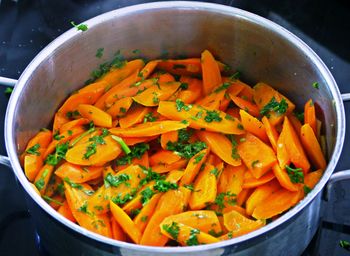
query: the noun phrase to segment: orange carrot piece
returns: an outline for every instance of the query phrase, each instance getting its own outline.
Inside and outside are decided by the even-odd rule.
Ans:
[[[159,150],[149,158],[149,161],[151,166],[159,164],[171,164],[181,159],[181,156],[177,155],[174,151],[163,150]]]
[[[157,72],[153,73],[150,77],[150,78],[154,78],[158,79],[158,83],[172,82],[176,80],[175,79],[174,76],[169,73],[165,72],[166,73],[160,72]]]
[[[69,120],[66,116],[67,115],[59,114],[61,113],[56,113],[54,117],[53,126],[53,131],[58,131],[61,126],[66,123],[70,121]]]
[[[50,130],[44,129],[43,130],[39,132],[31,139],[29,141],[26,148],[26,151],[30,148],[38,144],[40,145],[37,151],[41,154],[48,146],[52,139],[52,133]]]
[[[149,158],[147,150],[141,157],[141,158],[136,157],[132,159],[130,164],[133,165],[139,165],[143,166],[147,168],[149,168],[150,164],[149,163]],[[124,164],[126,165],[120,165],[116,166],[116,171],[119,171],[124,169],[128,167],[129,164]]]
[[[286,148],[286,144],[284,139],[286,135],[285,136],[286,132],[285,129],[283,132],[283,129],[279,136],[277,142],[277,148],[276,152],[279,165],[281,169],[284,169],[286,165],[289,165],[291,161],[290,162],[290,158]]]
[[[224,223],[225,227],[229,230],[233,238],[234,237],[235,237],[243,235],[253,231],[263,226],[264,226],[264,222],[260,220],[256,220],[256,221],[252,220],[233,210],[233,211],[226,213],[223,215],[224,219]]]
[[[252,189],[243,189],[237,196],[236,201],[238,206],[242,206],[246,201],[254,190]]]
[[[217,181],[214,170],[215,170],[215,167],[209,164],[206,164],[203,170],[198,175],[195,181],[194,186],[194,190],[192,194],[191,195],[189,203],[191,209],[194,210],[199,210],[204,208],[209,204],[214,202],[216,198],[217,192],[217,187],[216,185]]]
[[[235,118],[239,119],[240,117],[239,113],[240,109],[237,107],[231,107],[226,110],[226,114],[227,114]]]
[[[294,129],[299,136],[300,132],[302,125],[299,119],[293,114],[290,114],[287,116],[292,125]]]
[[[243,134],[244,132],[243,128],[240,122],[236,119],[226,115],[227,114],[216,109],[214,112],[201,106],[197,105],[185,105],[179,109],[178,105],[174,102],[160,101],[158,108],[158,113],[172,120],[188,120],[190,128],[199,129],[203,128],[209,131],[220,132],[226,134]],[[210,116],[214,115],[216,120],[213,120]]]
[[[112,127],[112,119],[111,115],[92,105],[85,104],[82,104],[78,105],[77,109],[82,116],[94,122],[95,125],[109,128]]]
[[[109,84],[105,81],[98,81],[85,86],[77,91],[79,92],[77,93],[82,93],[91,92],[95,94],[96,96],[96,98],[98,98],[109,88]]]
[[[182,159],[180,160],[175,162],[171,164],[160,164],[152,166],[152,170],[157,173],[165,173],[170,171],[175,170],[181,169],[185,167],[188,161],[186,159]]]
[[[162,134],[160,138],[161,147],[164,149],[168,148],[167,147],[168,142],[174,142],[178,141],[178,131],[170,131],[172,132],[164,133]]]
[[[219,109],[220,105],[224,98],[225,97],[226,89],[221,89],[217,91],[217,89],[221,87],[222,86],[221,84],[218,88],[214,88],[214,90],[210,93],[204,97],[196,101],[196,104],[203,106],[209,109]]]
[[[111,220],[111,222],[112,238],[119,241],[127,241],[127,237],[125,233],[121,227],[112,215]]]
[[[317,135],[317,121],[316,116],[314,103],[312,99],[308,100],[310,101],[307,101],[304,107],[304,122],[305,124],[309,124],[312,129],[313,129],[315,135],[316,133]]]
[[[89,119],[84,118],[80,118],[72,121],[70,121],[64,124],[60,127],[59,132],[61,134],[65,133],[69,130],[71,130],[78,126],[81,126],[89,123],[90,122]]]
[[[118,128],[113,128],[108,131],[113,134],[118,136],[127,137],[142,137],[142,136],[146,137],[163,134],[164,133],[181,129],[185,128],[189,125],[178,121],[156,121],[154,122],[148,122],[136,125],[132,127],[126,128],[128,129]]]
[[[139,229],[138,228],[128,215],[117,205],[111,200],[110,203],[110,207],[112,214],[114,218],[123,230],[131,239],[134,243],[138,244],[140,241],[142,235]]]
[[[26,154],[24,157],[24,171],[26,176],[29,181],[34,181],[35,178],[42,167],[43,165],[43,161],[41,156],[34,155],[30,154]]]
[[[244,110],[241,109],[239,112],[241,119],[242,124],[245,130],[251,133],[256,136],[260,139],[266,143],[270,142],[267,136],[265,127],[261,121],[260,121],[256,118],[252,116]]]
[[[44,194],[47,187],[50,179],[52,175],[54,168],[55,167],[51,165],[45,164],[40,170],[36,176],[34,182],[35,185],[42,195]]]
[[[223,193],[230,192],[233,194],[237,195],[242,191],[242,187],[244,178],[244,174],[246,171],[246,167],[243,165],[237,166],[235,167],[227,164],[220,176],[218,184],[218,193]]]
[[[237,106],[251,115],[255,117],[257,117],[260,115],[259,108],[253,103],[247,100],[245,100],[239,97],[229,94],[229,95],[232,100]]]
[[[320,169],[319,170],[311,172],[309,172],[306,176],[305,174],[304,180],[304,184],[311,189],[313,189],[321,178],[324,172],[324,170]]]
[[[245,175],[242,187],[244,189],[257,187],[267,183],[274,179],[275,177],[274,173],[271,171],[268,172],[258,179],[255,178],[250,172],[246,172]]]
[[[214,88],[220,86],[218,85],[222,84],[222,80],[219,67],[212,54],[207,50],[206,50],[202,52],[201,57],[202,76],[203,78],[203,90],[205,95],[208,95]]]
[[[265,115],[262,119],[262,122],[265,128],[266,134],[268,138],[271,145],[275,152],[277,152],[277,144],[278,136],[279,136],[274,126],[273,127],[269,121],[269,120]]]
[[[259,139],[253,135],[249,133],[247,133],[244,141],[240,142],[237,147],[237,151],[241,158],[245,164],[251,171],[254,177],[258,179],[268,172],[271,168],[277,161],[275,154],[271,147],[268,146]],[[261,154],[262,151],[265,154]]]
[[[153,190],[153,185],[154,187],[155,183],[156,182],[152,181],[151,182],[143,186],[131,200],[125,204],[122,208],[126,213],[130,215],[132,212],[133,211],[142,208],[143,205],[141,199],[142,201],[142,192],[149,189]],[[147,202],[143,204],[145,205],[149,202]]]
[[[66,158],[67,162],[74,164],[85,166],[89,166],[93,165],[97,166],[101,166],[110,161],[116,158],[121,152],[121,148],[118,142],[114,140],[111,136],[104,137],[105,144],[97,144],[96,149],[96,153],[89,156],[86,155],[89,146],[90,146],[91,142],[83,143],[85,144],[76,145],[68,150],[66,154]]]
[[[253,212],[252,216],[257,219],[267,219],[275,216],[287,210],[293,206],[299,201],[300,197],[300,193],[299,191],[295,192],[292,192],[288,190],[284,189],[281,189],[276,191],[266,198],[264,201],[257,205]]]
[[[156,207],[163,193],[159,193],[152,196],[152,197],[146,205],[141,209],[140,213],[136,216],[134,220],[133,220],[135,224],[139,229],[142,233],[143,233],[149,221],[153,215]]]
[[[184,174],[180,182],[180,185],[187,185],[191,184],[194,180],[200,169],[203,163],[205,162],[210,151],[209,148],[206,148],[199,152],[190,159],[188,163],[184,172]]]
[[[114,102],[112,106],[105,111],[113,118],[111,119],[113,119],[124,116],[131,106],[133,102],[132,98],[130,97],[125,97],[121,99]]]
[[[159,200],[153,215],[151,216],[142,236],[140,244],[145,245],[160,246],[164,246],[168,240],[168,238],[162,234],[160,228],[159,224],[168,216],[182,212],[185,207],[187,206],[190,193],[190,191],[183,187],[181,187],[177,190],[170,190],[164,193]]]
[[[119,119],[119,123],[120,127],[124,129],[143,122],[146,115],[151,112],[151,108],[147,108],[140,105],[136,105],[138,106],[133,107],[128,111],[127,115]]]
[[[264,202],[266,198],[267,198],[273,193],[281,188],[279,184],[276,180],[273,180],[261,186],[258,186],[254,191],[249,197],[246,202],[246,212],[248,215],[252,215],[254,210],[255,209],[257,205]]]
[[[62,179],[67,178],[71,181],[75,183],[83,183],[97,178],[102,176],[102,172],[104,168],[105,167],[83,167],[66,162],[56,169],[55,174],[56,175]]]
[[[277,179],[281,186],[290,191],[297,191],[298,189],[298,188],[295,184],[291,182],[290,178],[285,169],[284,167],[283,169],[277,164],[275,164],[272,169],[273,169],[273,173],[274,173]]]
[[[284,134],[283,141],[284,139],[285,147],[286,149],[291,162],[298,168],[302,168],[305,175],[309,171],[310,167],[310,165],[300,141],[297,135],[287,117],[285,117],[281,134]]]
[[[305,123],[302,127],[300,132],[300,136],[302,144],[304,147],[306,152],[314,166],[319,169],[325,169],[327,164],[322,152],[320,145],[312,128],[308,123]]]
[[[203,89],[202,81],[198,79],[186,76],[181,76],[180,81],[182,83],[184,83],[188,85],[188,88],[184,90],[183,88],[179,93],[178,92],[177,98],[183,101],[184,103],[189,104],[195,102],[202,94],[202,87]]]
[[[184,171],[182,170],[172,170],[167,174],[166,181],[173,183],[176,183],[183,177],[184,173]]]
[[[139,143],[152,141],[153,140],[157,138],[159,136],[157,135],[153,136],[145,137],[124,137],[123,139],[125,143],[129,146],[131,146],[135,145]]]
[[[235,145],[224,135],[220,133],[211,132],[205,131],[197,131],[197,136],[209,146],[212,152],[216,154],[219,157],[225,162],[228,164],[235,166],[239,166],[241,163],[241,161],[238,154],[234,154],[231,152],[235,152]]]
[[[67,201],[64,201],[64,202],[59,208],[57,211],[63,216],[69,220],[75,223],[76,221],[68,205]]]

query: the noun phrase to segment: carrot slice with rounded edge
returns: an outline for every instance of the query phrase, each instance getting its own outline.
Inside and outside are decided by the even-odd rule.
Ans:
[[[121,227],[112,215],[111,220],[111,225],[112,235],[113,239],[120,241],[127,241],[127,236]]]
[[[183,101],[184,103],[188,104],[192,103],[198,99],[201,96],[202,92],[203,84],[202,86],[202,81],[198,79],[186,76],[181,76],[180,81],[181,83],[186,84],[187,84],[188,88],[186,89],[182,89],[179,92],[177,96],[177,99],[179,99]]]
[[[164,246],[168,240],[168,238],[162,234],[160,228],[159,224],[168,216],[182,212],[184,210],[188,203],[189,196],[191,191],[181,186],[178,190],[170,190],[164,193],[159,200],[153,215],[151,216],[149,221],[145,229],[141,239],[140,244],[145,245],[160,246]]]
[[[203,163],[205,162],[210,151],[209,148],[206,148],[199,152],[190,159],[188,163],[184,172],[184,174],[180,182],[180,185],[188,185],[192,183],[199,171]]]
[[[194,186],[194,190],[192,194],[191,195],[189,202],[190,208],[193,210],[199,210],[204,208],[209,204],[214,202],[216,198],[217,192],[217,185],[216,187],[217,180],[215,174],[215,169],[214,165],[206,164],[203,170],[198,175],[195,181]]]
[[[41,156],[34,155],[30,154],[26,154],[24,157],[24,171],[26,176],[29,181],[34,181],[35,178],[43,165],[43,161]]]
[[[309,172],[306,176],[305,174],[304,180],[304,184],[311,189],[315,187],[318,182],[321,178],[324,172],[324,170],[323,169],[319,169],[319,170],[311,172]]]
[[[268,136],[267,138],[266,130],[262,122],[248,113],[244,110],[241,109],[239,112],[241,119],[242,124],[245,130],[251,133],[256,136],[260,139],[266,143],[270,142],[269,141]]]
[[[162,223],[161,226],[165,224],[170,224],[174,222],[179,223],[190,226],[193,228],[199,229],[201,231],[207,233],[210,231],[214,231],[216,233],[220,233],[222,230],[218,219],[217,216],[214,211],[206,210],[199,210],[195,211],[188,211],[170,216],[165,218]]]
[[[241,141],[237,147],[237,151],[241,158],[245,164],[251,171],[254,177],[258,179],[268,172],[271,168],[277,161],[275,154],[271,147],[268,146],[259,139],[253,135],[249,133],[247,133],[244,141]],[[261,154],[262,151],[265,154]]]
[[[108,131],[113,134],[118,136],[127,137],[142,137],[142,136],[146,137],[163,134],[164,133],[181,129],[185,128],[189,125],[178,121],[156,121],[154,122],[148,122],[136,125],[132,127],[126,128],[128,129],[118,128],[113,128]]]
[[[149,161],[151,166],[159,164],[171,164],[181,159],[181,156],[180,156],[173,151],[165,150],[159,150],[149,158]]]
[[[233,194],[237,195],[242,191],[242,187],[244,178],[244,174],[247,170],[245,166],[243,165],[237,166],[235,167],[227,164],[220,176],[218,184],[218,193],[225,193],[230,192]]]
[[[260,220],[253,220],[249,219],[236,211],[233,210],[233,211],[226,213],[223,215],[225,227],[229,230],[232,236],[233,237],[237,237],[246,234],[255,230],[263,226],[264,226],[264,222]]]
[[[151,182],[143,186],[142,189],[140,189],[134,197],[122,207],[123,211],[130,215],[132,212],[133,211],[142,208],[143,205],[142,200],[143,196],[142,195],[143,191],[148,190],[150,190],[149,189],[153,191],[153,186],[155,185],[155,181],[151,181]],[[144,205],[145,205],[149,202],[145,202]]]
[[[309,124],[312,129],[314,132],[314,134],[317,134],[317,121],[316,116],[314,103],[312,99],[308,100],[310,101],[307,101],[304,107],[304,122],[305,124]]]
[[[127,115],[119,119],[119,123],[120,127],[124,129],[132,126],[136,124],[141,123],[143,122],[146,115],[151,112],[151,108],[144,107],[140,105],[136,105],[138,106],[133,107],[128,111]]]
[[[85,86],[77,91],[79,92],[77,93],[93,92],[96,96],[96,98],[98,98],[108,89],[109,85],[106,81],[98,81]]]
[[[34,182],[34,184],[43,196],[47,187],[50,179],[52,175],[54,168],[54,166],[46,164],[43,166],[42,166],[40,170],[36,176]]]
[[[255,117],[258,117],[260,114],[259,108],[253,103],[247,100],[245,100],[239,97],[229,94],[229,95],[232,100],[237,106],[251,115]]]
[[[84,118],[80,118],[72,121],[70,121],[62,125],[59,130],[59,133],[62,134],[68,131],[73,129],[77,126],[81,126],[89,123],[90,122],[89,119]],[[60,135],[59,137],[61,137]]]
[[[252,215],[254,210],[256,206],[265,201],[265,199],[271,195],[274,191],[276,191],[281,188],[277,180],[272,180],[272,181],[257,187],[254,191],[249,197],[246,202],[246,212],[248,215]]]
[[[273,127],[266,116],[265,115],[262,119],[262,122],[265,128],[266,134],[268,138],[271,145],[275,152],[277,152],[277,146],[278,136],[279,136],[274,126]]]
[[[93,165],[97,166],[101,166],[110,161],[116,158],[121,152],[121,148],[118,142],[116,142],[111,136],[107,136],[103,138],[105,143],[106,144],[97,144],[96,147],[92,146],[93,142],[88,142],[83,144],[77,145],[69,149],[66,154],[66,158],[67,162],[74,164],[85,166],[89,166]],[[87,155],[88,151],[95,154]]]
[[[151,75],[150,78],[154,78],[158,79],[158,83],[172,82],[176,80],[175,79],[174,76],[169,73],[165,72],[165,73],[162,71],[158,71],[160,72],[156,72]]]
[[[181,84],[180,82],[168,82],[164,83],[159,83],[146,89],[145,91],[141,92],[132,98],[134,101],[144,106],[152,107],[153,106],[157,106],[160,100],[161,101],[166,100],[171,96],[177,91]]]
[[[165,173],[173,170],[180,169],[184,168],[186,165],[188,161],[186,159],[182,159],[180,160],[175,162],[171,164],[160,164],[152,166],[152,170],[157,173]]]
[[[202,52],[201,57],[202,76],[203,80],[203,91],[205,95],[207,95],[214,89],[212,88],[218,87],[221,83],[222,85],[222,80],[220,71],[219,67],[212,54],[207,50],[206,50]]]
[[[284,189],[280,189],[280,190],[275,191],[263,201],[259,204],[256,207],[253,212],[252,216],[257,219],[268,219],[282,213],[283,212],[287,210],[296,204],[300,199],[300,191],[292,192],[288,190]]]
[[[140,213],[136,216],[134,220],[133,220],[135,224],[139,229],[142,233],[143,233],[149,221],[153,215],[158,202],[163,194],[164,193],[159,193],[152,196],[152,197],[146,205],[141,209]]]
[[[224,135],[220,133],[211,132],[205,131],[197,131],[197,136],[209,146],[212,152],[216,154],[219,157],[225,162],[228,164],[235,166],[239,166],[241,163],[241,161],[238,154],[235,153],[236,151],[235,145]]]
[[[209,109],[219,109],[221,103],[225,96],[226,90],[227,89],[221,89],[222,87],[222,85],[218,86],[220,87],[214,88],[214,89],[211,93],[200,99],[195,102],[198,106],[199,105],[203,106]]]
[[[287,151],[290,161],[298,168],[302,168],[305,175],[309,170],[310,168],[310,164],[307,158],[305,153],[298,136],[297,135],[287,117],[285,117],[281,134],[284,134],[283,141],[285,143],[285,147]]]
[[[54,174],[63,179],[65,178],[69,178],[71,182],[78,183],[83,183],[97,178],[102,176],[102,172],[104,168],[105,167],[82,167],[78,165],[74,165],[70,163],[67,162],[58,167]]]
[[[298,188],[295,184],[291,182],[290,178],[285,169],[284,167],[283,169],[277,164],[275,164],[272,169],[277,179],[281,186],[290,191],[297,191],[298,189]]]
[[[172,120],[179,120],[177,121],[185,120],[188,122],[190,127],[195,129],[199,129],[203,128],[209,131],[219,132],[227,134],[241,134],[245,133],[244,129],[238,119],[233,118],[227,115],[224,112],[217,110],[214,111],[201,106],[192,104],[192,105],[183,104],[179,101],[175,102],[160,101],[158,108],[158,113]]]
[[[284,139],[286,131],[284,130],[283,129],[279,136],[277,142],[277,151],[276,149],[277,158],[279,165],[281,169],[284,169],[286,165],[289,165],[291,161],[287,151],[285,141]]]
[[[94,122],[95,125],[109,128],[112,127],[112,119],[111,115],[92,105],[85,104],[82,104],[78,105],[77,109],[82,116]]]
[[[54,117],[53,124],[53,131],[58,131],[61,126],[66,123],[69,122],[69,118],[66,117],[66,115],[61,114],[57,112]]]
[[[112,106],[106,110],[106,114],[107,113],[112,116],[112,119],[118,118],[119,117],[124,116],[131,106],[133,102],[133,101],[131,97],[127,97],[123,98],[114,102]]]
[[[48,146],[52,140],[52,133],[51,131],[47,129],[44,129],[39,132],[31,139],[29,141],[26,147],[26,151],[37,144],[39,144],[40,145],[37,151],[41,154]]]
[[[311,161],[316,168],[321,169],[325,169],[327,164],[322,152],[320,145],[312,128],[307,122],[306,124],[305,124],[301,127],[300,136],[302,144],[306,150],[305,150]]]
[[[250,172],[246,172],[245,175],[242,187],[244,189],[248,188],[252,188],[260,186],[267,183],[275,178],[274,172],[270,171],[269,172],[265,174],[257,180]]]
[[[57,211],[63,216],[69,220],[75,223],[76,221],[68,205],[67,201],[63,201],[65,202],[59,207]]]
[[[128,215],[117,205],[111,200],[110,203],[110,207],[113,217],[124,231],[131,239],[134,243],[139,244],[142,235],[139,229],[138,228]]]
[[[178,131],[173,131],[169,132],[161,134],[160,140],[161,146],[164,150],[168,147],[167,146],[168,142],[174,142],[178,141]]]

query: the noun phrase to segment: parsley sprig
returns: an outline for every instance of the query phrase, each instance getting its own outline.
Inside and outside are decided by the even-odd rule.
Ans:
[[[288,108],[288,104],[285,99],[283,99],[279,102],[276,101],[275,97],[272,97],[272,98],[269,103],[268,103],[260,110],[260,114],[265,116],[269,117],[269,112],[273,111],[278,114],[280,115],[286,113],[286,112]]]
[[[294,168],[287,165],[285,167],[287,171],[287,173],[292,183],[303,183],[304,181],[304,175],[302,169],[303,168]]]
[[[28,149],[27,151],[26,149],[26,153],[39,156],[40,154],[40,152],[38,151],[40,148],[40,144],[36,143],[38,144],[36,144]]]

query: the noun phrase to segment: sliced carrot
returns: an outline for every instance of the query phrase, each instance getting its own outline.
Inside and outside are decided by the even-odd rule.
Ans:
[[[67,201],[64,201],[64,202],[59,208],[57,211],[63,216],[69,220],[73,222],[77,222],[76,221],[68,205]]]
[[[251,171],[254,177],[258,179],[268,172],[271,168],[277,161],[274,151],[268,146],[259,139],[253,135],[249,133],[247,133],[244,141],[240,142],[237,147],[237,151],[241,158],[245,164]],[[265,154],[261,154],[262,151]]]
[[[54,166],[47,164],[45,164],[40,170],[36,176],[34,182],[34,184],[43,196],[47,187],[50,179],[52,175],[54,168]]]
[[[25,150],[27,151],[29,149],[38,144],[39,144],[38,150],[37,150],[41,155],[43,152],[48,146],[52,139],[52,133],[50,130],[44,129],[43,130],[39,132],[31,139],[29,141]]]
[[[43,165],[43,161],[41,156],[34,155],[30,154],[26,154],[24,157],[24,171],[26,176],[29,181],[34,181],[35,178]]]
[[[138,105],[134,107],[130,109],[130,110],[126,116],[121,118],[120,119],[119,121],[120,127],[124,129],[132,126],[136,124],[141,123],[144,121],[144,117],[149,113],[151,112],[151,108],[147,108],[140,106],[142,105]]]
[[[318,182],[321,178],[324,172],[324,170],[320,169],[319,170],[311,172],[309,172],[306,176],[305,174],[304,180],[304,184],[311,189],[315,187]]]
[[[98,81],[85,86],[77,91],[80,93],[93,92],[96,96],[96,98],[98,98],[110,87],[109,84],[105,81]]]
[[[165,173],[174,170],[176,170],[184,168],[187,164],[188,161],[186,159],[182,159],[170,164],[160,164],[152,166],[152,170],[157,173]]]
[[[67,162],[63,164],[55,171],[55,175],[63,179],[65,178],[69,178],[69,180],[75,183],[83,183],[97,178],[102,176],[102,172],[104,168],[105,167],[81,167],[77,165],[75,165],[71,164]]]
[[[163,149],[166,149],[167,147],[168,142],[174,142],[178,141],[178,131],[170,131],[172,132],[164,133],[162,134],[160,138],[160,142]]]
[[[59,113],[56,113],[54,117],[53,124],[53,131],[58,131],[61,126],[66,123],[69,122],[69,118],[65,117],[67,116]]]
[[[155,184],[154,180],[153,182],[152,180],[151,182],[143,186],[142,189],[140,189],[134,197],[122,207],[123,211],[130,215],[132,212],[143,207],[142,199],[142,195],[145,190],[149,190],[149,189],[153,191],[153,187]],[[145,205],[149,202],[147,202],[143,204]]]
[[[277,142],[277,148],[276,152],[278,161],[279,164],[281,169],[284,169],[286,165],[289,165],[291,161],[288,153],[286,148],[286,144],[284,139],[286,135],[286,130],[282,130],[282,131],[279,136]]]
[[[230,192],[233,194],[237,195],[242,191],[242,187],[244,178],[244,174],[246,171],[246,167],[243,165],[237,166],[235,167],[230,165],[226,165],[226,166],[221,174],[218,184],[218,193],[225,193]]]
[[[314,166],[319,169],[325,169],[327,164],[322,151],[320,145],[314,132],[311,126],[307,123],[306,123],[301,127],[300,136],[302,144],[306,150],[306,152]]]
[[[182,122],[176,121],[157,121],[153,122],[148,122],[141,124],[136,125],[132,127],[126,129],[120,128],[113,128],[108,131],[113,134],[118,136],[127,137],[142,137],[142,136],[146,137],[163,134],[164,133],[181,129],[185,128],[189,125]]]
[[[220,132],[226,134],[243,134],[244,130],[241,124],[237,119],[233,118],[218,110],[213,111],[198,105],[184,105],[180,107],[182,103],[178,101],[178,103],[174,102],[160,101],[157,112],[170,119],[179,121],[186,120],[191,128],[199,129],[203,128],[209,131]]]
[[[223,215],[224,219],[224,224],[227,229],[231,232],[232,237],[235,237],[243,235],[253,231],[263,226],[264,226],[264,222],[260,220],[256,220],[256,221],[250,219],[233,210],[233,211],[226,213]]]
[[[184,174],[180,182],[180,185],[187,185],[191,184],[194,180],[200,169],[203,163],[205,162],[210,151],[209,148],[206,148],[199,152],[190,159],[188,163],[184,172]]]
[[[275,164],[272,169],[273,169],[273,173],[274,173],[277,179],[281,186],[290,191],[297,191],[298,189],[298,188],[295,184],[291,182],[290,178],[285,169],[286,168],[282,168],[277,164]]]
[[[182,83],[187,85],[188,87],[187,89],[183,89],[178,93],[177,98],[181,100],[185,103],[188,104],[192,103],[198,99],[201,96],[202,92],[203,84],[202,86],[202,81],[198,79],[186,76],[181,76],[180,81]]]
[[[269,120],[265,115],[262,119],[262,122],[265,128],[266,134],[268,138],[271,145],[275,152],[277,152],[277,143],[278,137],[279,135],[274,126],[273,127],[269,121]]]
[[[244,189],[257,187],[267,183],[275,178],[274,172],[270,171],[268,172],[258,179],[255,178],[250,172],[246,172],[245,175],[242,187]]]
[[[230,107],[226,110],[226,114],[238,119],[240,118],[240,114],[239,113],[240,109],[237,107]]]
[[[70,130],[74,129],[75,127],[82,126],[89,123],[90,122],[89,119],[84,118],[80,118],[72,121],[70,121],[62,125],[59,130],[60,135],[67,132]],[[60,137],[62,136],[58,136]]]
[[[124,137],[123,139],[125,143],[129,146],[132,146],[140,143],[147,142],[151,141],[159,137],[157,136],[159,135],[154,135],[156,136],[142,137]]]
[[[218,87],[221,83],[222,85],[222,80],[219,67],[212,54],[207,50],[206,50],[202,52],[201,57],[202,76],[203,78],[203,90],[205,95],[207,95],[214,89],[212,88]]]
[[[308,100],[310,101],[307,101],[304,107],[304,122],[305,124],[309,124],[312,129],[314,132],[314,134],[317,134],[317,121],[316,116],[314,103],[312,99]]]
[[[160,71],[158,72],[153,73],[153,74],[149,77],[158,79],[158,82],[161,83],[167,82],[171,82],[175,81],[175,80],[174,76],[169,73]]]
[[[273,180],[261,186],[257,187],[254,191],[249,197],[246,202],[246,212],[248,215],[252,215],[254,210],[255,209],[257,205],[264,202],[266,198],[267,198],[273,193],[279,189],[280,189],[280,185],[279,184],[276,180]]]
[[[112,119],[114,119],[118,117],[125,116],[126,112],[128,111],[132,104],[132,102],[133,102],[131,97],[125,97],[121,99],[114,102],[112,106],[106,110],[107,113],[112,116]]]
[[[111,219],[111,223],[112,235],[113,239],[120,241],[127,241],[127,236],[126,234],[118,223],[112,215]]]
[[[302,125],[299,119],[293,114],[290,114],[287,116],[292,125],[294,129],[299,136],[300,132]]]
[[[161,150],[150,156],[149,160],[151,166],[159,164],[171,164],[181,159],[181,156],[180,156],[173,151],[163,150]]]
[[[266,143],[270,142],[269,141],[268,136],[267,136],[265,127],[261,121],[260,121],[256,118],[248,113],[244,110],[241,109],[239,112],[241,119],[242,124],[245,130],[251,133],[256,136],[260,139]]]
[[[111,200],[110,203],[110,207],[112,214],[114,218],[123,230],[131,239],[134,243],[138,244],[140,241],[142,235],[139,229],[138,228],[128,215],[117,205]]]
[[[239,97],[229,94],[229,95],[232,100],[237,106],[251,115],[255,117],[257,117],[260,115],[259,108],[253,103],[247,100],[245,100]]]
[[[92,105],[85,104],[82,104],[78,105],[77,109],[82,116],[94,122],[95,125],[109,128],[112,127],[112,119],[111,115]]]
[[[209,164],[206,164],[203,170],[198,175],[198,176],[195,181],[194,186],[194,190],[191,196],[189,203],[191,209],[194,210],[199,210],[204,208],[209,204],[214,202],[217,194],[217,185],[216,187],[217,180],[215,174],[215,167]]]
[[[173,183],[176,183],[183,177],[184,173],[184,171],[180,170],[172,170],[167,174],[166,181]]]
[[[244,189],[237,195],[236,202],[237,200],[237,205],[240,206],[244,205],[244,204],[254,190],[252,189]]]
[[[214,88],[213,92],[210,93],[204,97],[200,99],[195,102],[197,104],[205,107],[209,109],[219,109],[220,105],[224,98],[225,97],[226,89],[220,89],[221,85],[217,88]]]
[[[163,194],[164,193],[158,193],[153,196],[145,206],[141,209],[140,213],[136,216],[134,220],[133,220],[135,224],[139,229],[142,233],[144,231],[149,221],[153,215],[156,207],[159,201],[159,200]]]

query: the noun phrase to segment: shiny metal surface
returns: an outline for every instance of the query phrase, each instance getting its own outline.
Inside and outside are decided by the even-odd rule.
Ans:
[[[11,167],[11,163],[9,158],[5,156],[0,155],[0,165],[4,165],[8,167]]]
[[[50,44],[32,61],[20,78],[10,99],[5,122],[5,131],[6,147],[16,176],[28,194],[28,205],[33,213],[40,234],[57,252],[64,251],[64,247],[73,248],[69,253],[89,255],[92,246],[95,255],[230,255],[245,255],[255,253],[262,255],[298,255],[307,245],[315,231],[319,221],[320,193],[333,171],[342,149],[345,131],[345,119],[343,102],[335,81],[323,63],[313,51],[295,36],[281,27],[261,17],[235,8],[212,4],[192,2],[165,2],[139,5],[113,11],[84,22],[90,27],[87,32],[79,32],[73,29],[65,33]],[[167,50],[167,57],[175,57],[179,55],[198,56],[202,50],[209,49],[221,60],[235,69],[243,70],[243,80],[253,84],[259,81],[263,81],[272,85],[291,98],[300,109],[305,101],[312,97],[323,111],[329,163],[324,175],[311,193],[295,207],[265,227],[244,236],[214,244],[177,248],[163,248],[134,245],[109,239],[88,231],[70,222],[60,215],[35,193],[27,181],[19,162],[18,155],[24,148],[27,141],[37,130],[50,124],[54,112],[67,95],[82,86],[92,70],[103,61],[94,57],[97,49],[101,47],[105,48],[105,58],[110,58],[119,48],[127,59],[133,57],[132,50],[139,49],[146,58],[158,58]],[[321,85],[318,91],[310,85],[316,81]],[[292,245],[289,239],[299,239]]]
[[[14,79],[3,77],[0,76],[0,86],[5,86],[14,87],[17,82],[17,81],[18,80]]]

